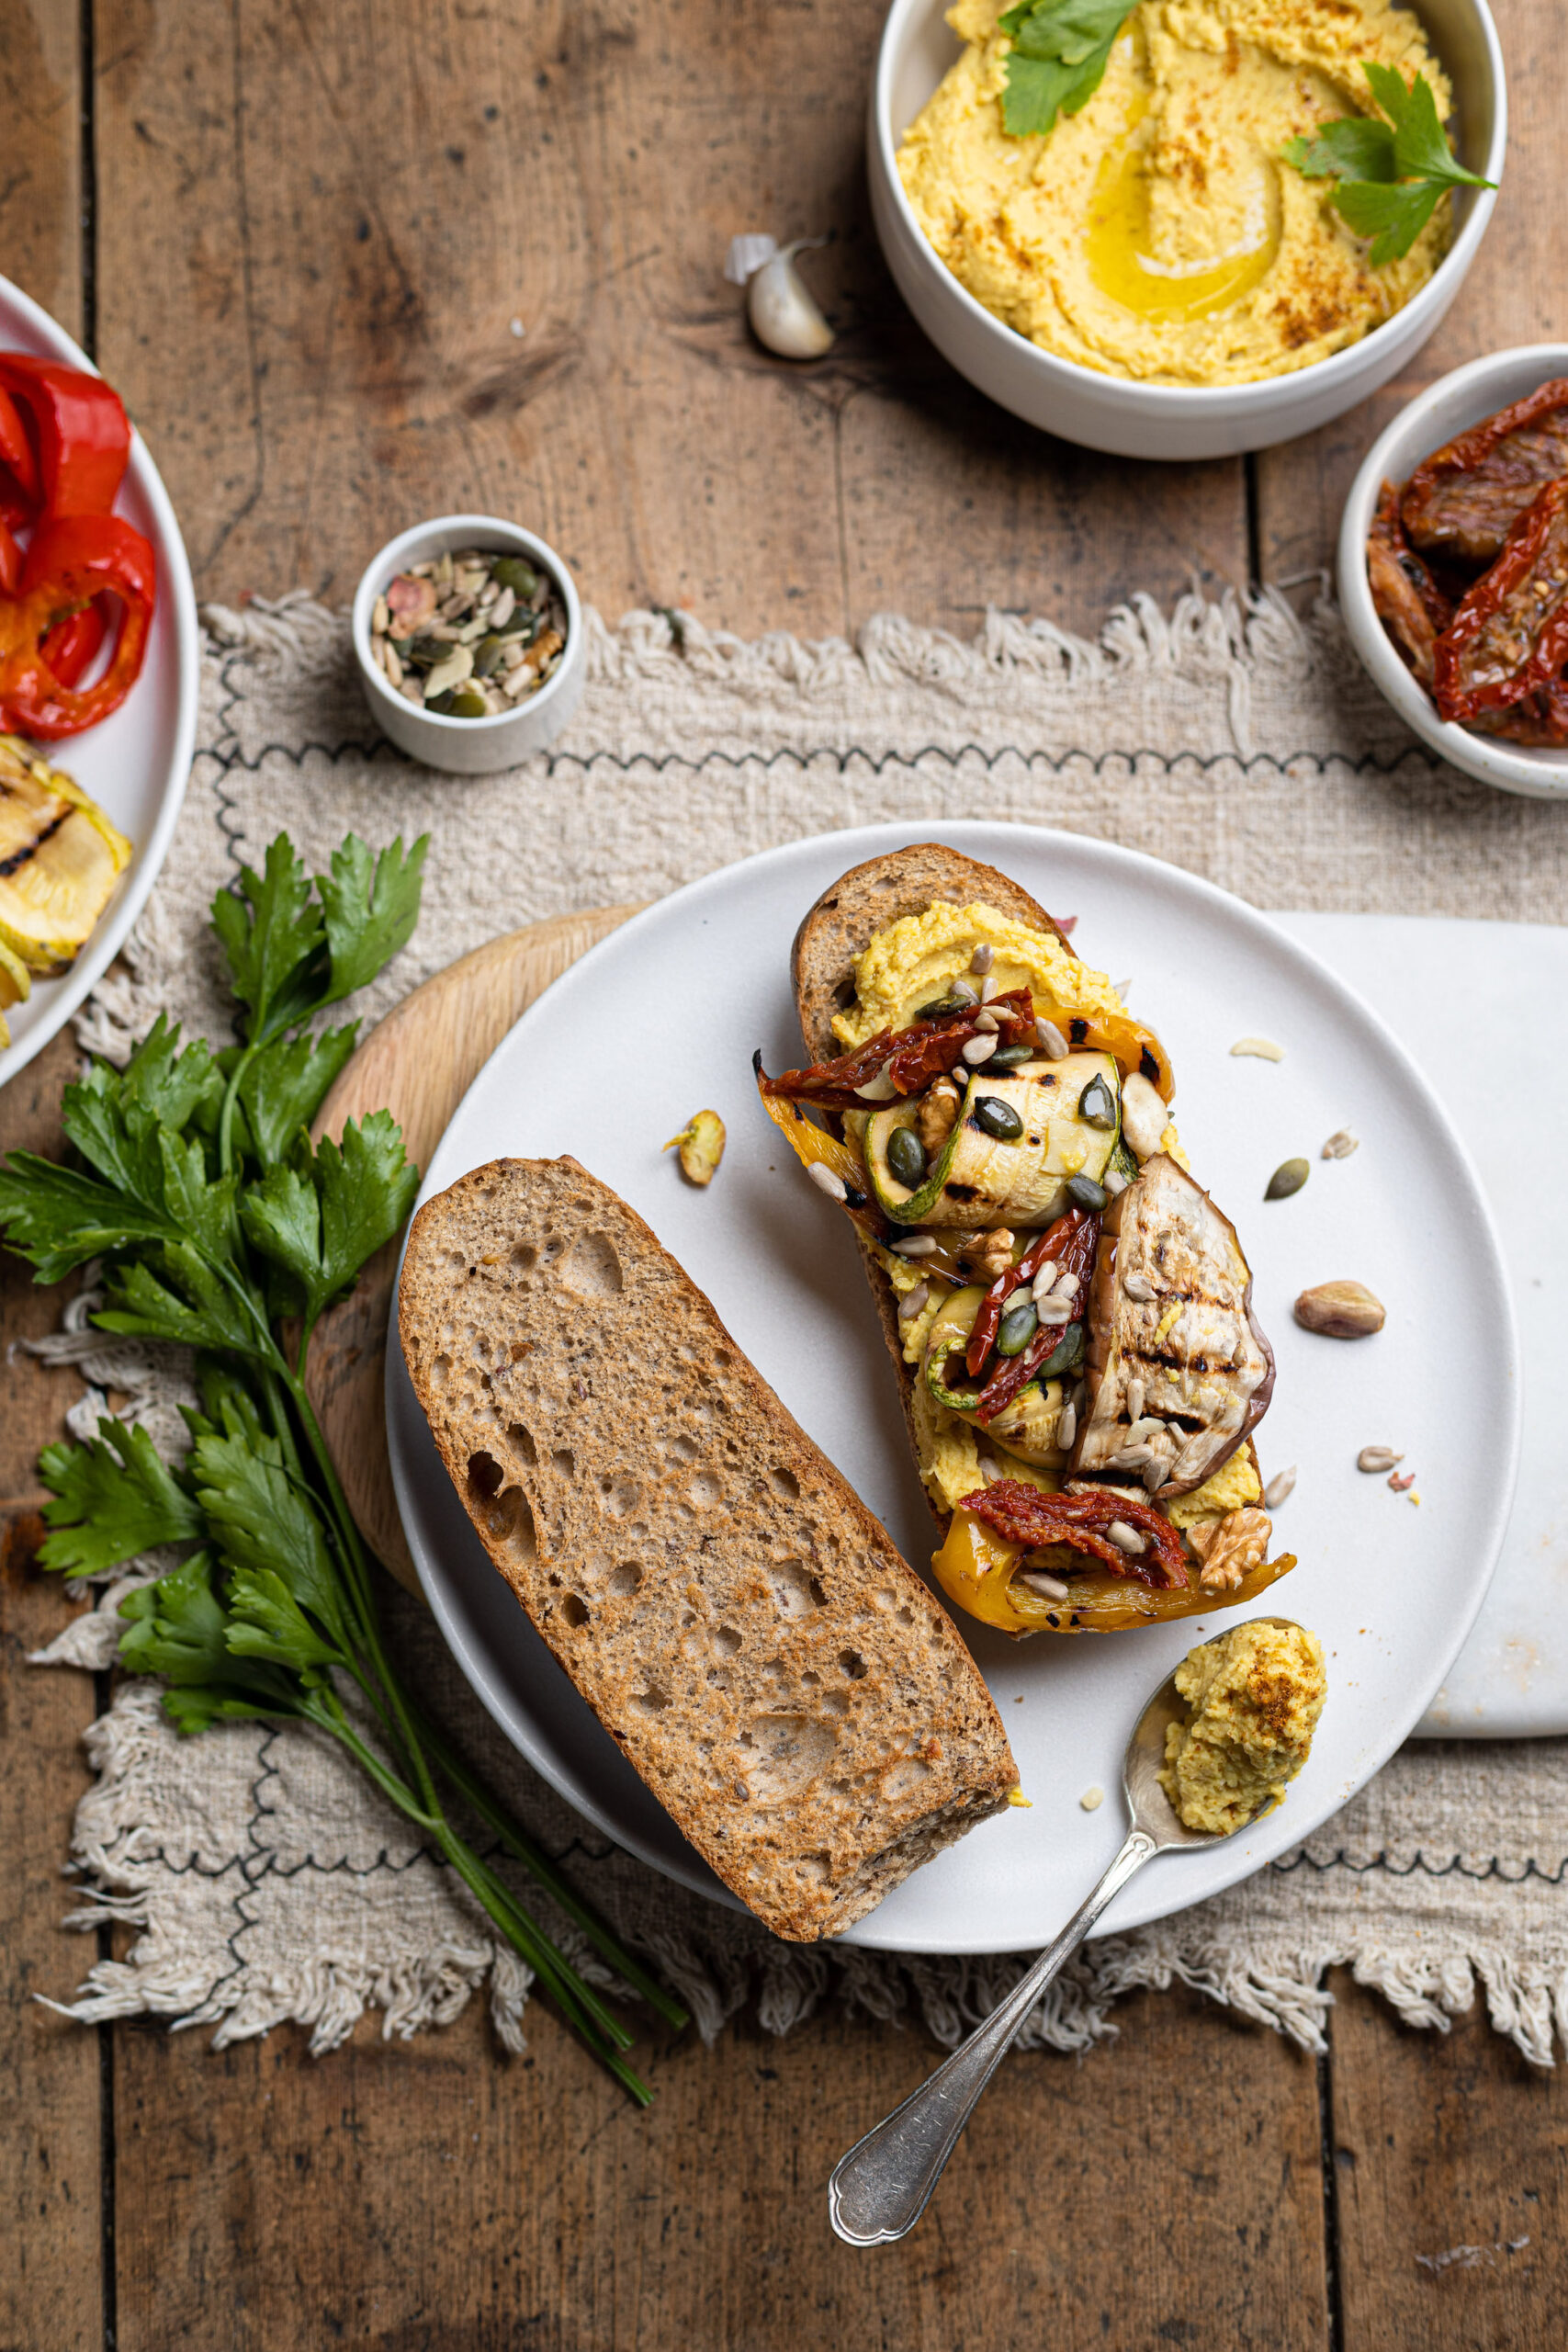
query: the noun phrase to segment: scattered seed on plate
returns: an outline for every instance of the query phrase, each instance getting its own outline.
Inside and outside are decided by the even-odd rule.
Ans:
[[[412,566],[390,581],[372,609],[370,653],[390,685],[408,701],[443,715],[470,719],[500,715],[536,692],[558,670],[566,647],[567,616],[558,582],[520,556],[477,549],[461,551]]]
[[[1373,1444],[1363,1447],[1357,1458],[1357,1466],[1362,1473],[1378,1474],[1393,1470],[1404,1458],[1403,1453],[1384,1445]]]
[[[1402,1474],[1395,1472],[1390,1475],[1387,1483],[1391,1489],[1403,1494],[1414,1486],[1415,1473]]]
[[[1359,1147],[1359,1138],[1347,1129],[1340,1129],[1325,1140],[1320,1156],[1326,1160],[1341,1159],[1349,1157]]]
[[[1097,1784],[1092,1784],[1084,1791],[1079,1800],[1081,1809],[1087,1812],[1092,1812],[1099,1809],[1103,1801],[1104,1792],[1103,1788]]]
[[[1297,1482],[1298,1470],[1294,1464],[1276,1475],[1265,1489],[1263,1497],[1263,1507],[1270,1512],[1279,1510],[1293,1492]]]
[[[1232,1057],[1257,1057],[1278,1063],[1285,1058],[1285,1049],[1276,1042],[1261,1036],[1244,1036],[1234,1043],[1228,1051]]]
[[[722,1159],[727,1138],[724,1124],[716,1113],[708,1108],[697,1113],[687,1125],[661,1148],[666,1151],[677,1148],[682,1172],[689,1182],[702,1189],[710,1183]]]
[[[1282,1162],[1270,1178],[1264,1195],[1267,1202],[1290,1197],[1303,1188],[1308,1180],[1310,1170],[1308,1161],[1303,1158],[1297,1157]]]

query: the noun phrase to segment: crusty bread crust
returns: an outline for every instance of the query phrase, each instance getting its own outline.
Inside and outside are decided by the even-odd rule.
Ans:
[[[773,1931],[795,1941],[832,1935],[871,1909],[919,1863],[1004,1804],[1018,1775],[995,1704],[953,1625],[873,1517],[738,1349],[706,1299],[632,1209],[571,1159],[491,1162],[426,1204],[413,1222],[400,1279],[398,1320],[404,1357],[447,1472],[495,1566],[602,1722],[705,1860]]]
[[[966,906],[979,901],[1057,939],[1071,955],[1070,944],[1043,908],[1007,875],[940,843],[928,842],[885,854],[848,871],[819,898],[802,922],[793,943],[791,968],[799,1021],[808,1062],[829,1058],[840,1050],[830,1022],[854,1000],[852,965],[876,933],[906,916],[921,914],[934,903]],[[896,1292],[867,1246],[861,1250],[884,1336],[896,1374],[912,1452],[919,1459],[913,1410],[915,1371],[904,1360]],[[921,1482],[928,1504],[945,1536],[952,1515],[940,1509]]]

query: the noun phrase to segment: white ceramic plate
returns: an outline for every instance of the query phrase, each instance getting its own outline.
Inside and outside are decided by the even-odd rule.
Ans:
[[[1180,1129],[1197,1173],[1237,1223],[1256,1272],[1256,1306],[1280,1357],[1276,1400],[1260,1433],[1266,1472],[1299,1463],[1301,1481],[1278,1526],[1302,1564],[1266,1600],[1319,1632],[1330,1656],[1331,1693],[1311,1762],[1280,1813],[1226,1846],[1154,1865],[1105,1917],[1112,1933],[1231,1886],[1318,1826],[1378,1769],[1424,1713],[1480,1607],[1507,1519],[1520,1426],[1516,1337],[1500,1252],[1470,1161],[1425,1079],[1363,1002],[1267,918],[1190,875],[1092,839],[976,822],[942,827],[942,839],[1010,873],[1053,911],[1079,917],[1074,944],[1089,963],[1133,978],[1131,1001],[1172,1052]],[[637,916],[565,974],[512,1031],[467,1094],[433,1160],[422,1198],[492,1157],[573,1153],[631,1202],[702,1285],[739,1342],[917,1564],[928,1562],[934,1537],[848,1224],[806,1183],[753,1098],[749,1060],[757,1045],[773,1069],[799,1058],[786,967],[794,929],[817,895],[852,864],[925,835],[878,826],[788,845],[705,878]],[[1122,1747],[1148,1690],[1222,1616],[1117,1636],[1012,1643],[960,1619],[1000,1708],[1032,1807],[986,1822],[897,1890],[849,1940],[915,1952],[1029,1950],[1051,1939],[1122,1838]],[[502,1727],[551,1782],[615,1840],[689,1885],[716,1888],[539,1642],[469,1528],[413,1398],[393,1336],[389,1353],[389,1430],[397,1498],[427,1595],[466,1674]],[[1352,1346],[1303,1333],[1289,1308],[1303,1285],[1351,1272],[1371,1282],[1390,1309],[1385,1333]],[[660,1147],[685,1116],[710,1102],[728,1122],[728,1152],[710,1191],[691,1191]],[[1357,1450],[1386,1434],[1396,1410],[1401,1441],[1421,1464],[1420,1507],[1355,1470]],[[1323,1139],[1344,1124],[1385,1139],[1381,1151],[1330,1164],[1314,1158]],[[1311,1181],[1292,1200],[1264,1204],[1267,1178],[1284,1158],[1313,1156]],[[1259,1032],[1289,1045],[1284,1064],[1229,1057],[1232,1041]],[[1096,1813],[1078,1803],[1092,1783],[1108,1792]]]
[[[115,510],[150,540],[155,553],[158,585],[157,607],[141,675],[119,709],[96,729],[42,750],[51,762],[76,778],[134,844],[135,855],[87,944],[66,976],[35,982],[28,1003],[9,1009],[12,1046],[0,1053],[0,1085],[9,1080],[48,1043],[88,994],[118,953],[147,898],[168,848],[182,804],[194,747],[199,684],[199,640],[189,567],[172,506],[141,435],[133,435],[129,468]],[[40,308],[7,280],[0,277],[0,349],[44,356],[86,370],[93,363]]]

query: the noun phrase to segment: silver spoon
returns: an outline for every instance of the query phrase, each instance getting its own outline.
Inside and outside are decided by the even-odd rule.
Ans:
[[[1158,1686],[1142,1712],[1124,1755],[1123,1788],[1133,1826],[1122,1848],[1089,1896],[1010,1995],[931,2077],[843,2156],[829,2179],[829,2199],[832,2227],[840,2239],[856,2246],[889,2243],[906,2236],[918,2222],[976,2103],[1035,2002],[1117,1893],[1157,1853],[1211,1848],[1235,1833],[1205,1834],[1190,1830],[1180,1820],[1156,1778],[1165,1758],[1167,1728],[1190,1712],[1175,1688],[1174,1670]],[[1289,1619],[1267,1618],[1254,1621],[1298,1630]]]

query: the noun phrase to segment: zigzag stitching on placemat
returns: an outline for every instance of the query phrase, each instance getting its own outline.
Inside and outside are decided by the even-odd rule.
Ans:
[[[1505,1866],[1500,1857],[1493,1856],[1483,1870],[1470,1867],[1458,1854],[1441,1865],[1430,1862],[1419,1849],[1410,1862],[1402,1866],[1383,1851],[1365,1861],[1353,1861],[1342,1849],[1328,1858],[1320,1858],[1303,1849],[1289,1856],[1278,1859],[1268,1867],[1282,1875],[1306,1865],[1322,1874],[1338,1867],[1359,1875],[1381,1871],[1401,1879],[1419,1873],[1436,1879],[1456,1874],[1479,1883],[1495,1879],[1504,1883],[1517,1884],[1533,1878],[1548,1885],[1562,1886],[1568,1883],[1568,1860],[1551,1871],[1530,1858],[1516,1871]]]

